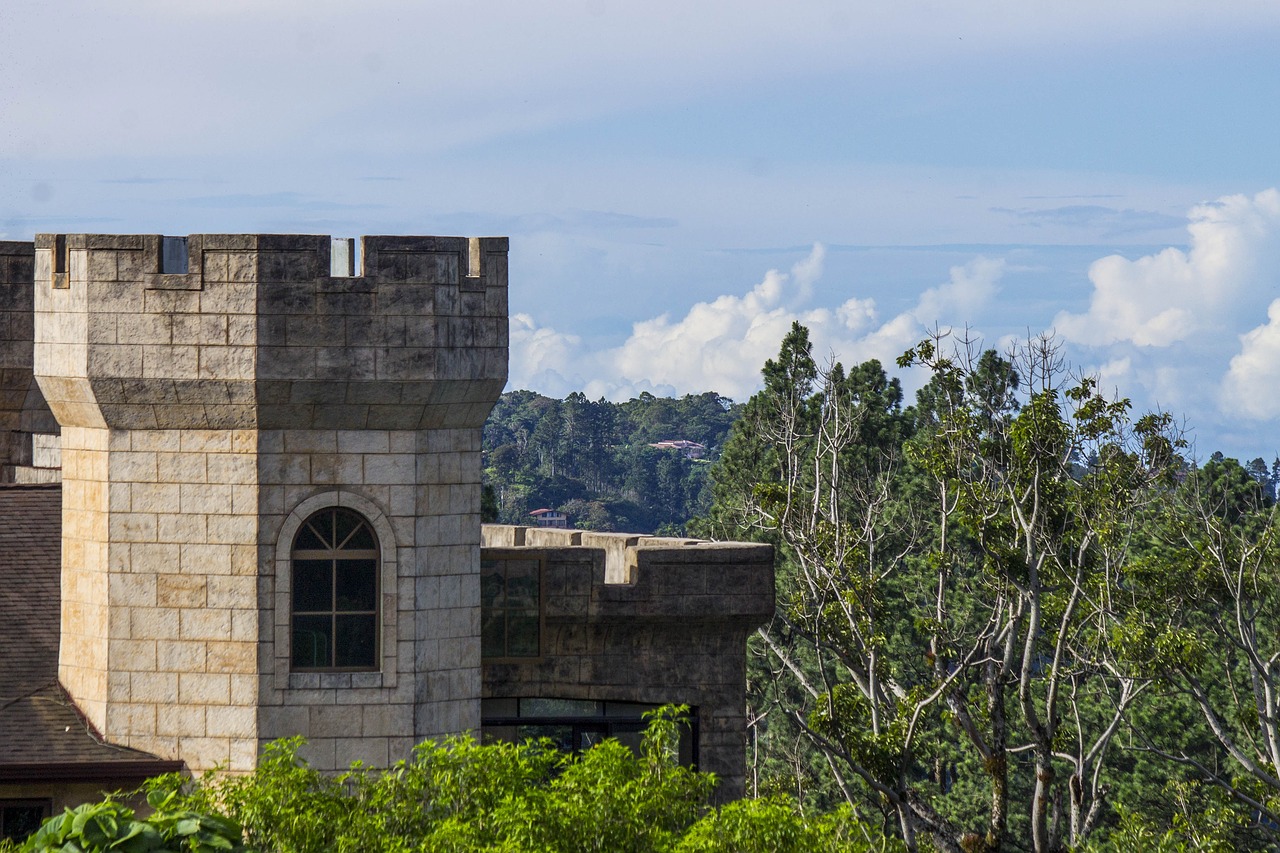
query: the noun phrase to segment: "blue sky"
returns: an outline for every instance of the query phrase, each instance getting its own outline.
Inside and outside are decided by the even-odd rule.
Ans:
[[[1280,213],[1276,153],[1280,130],[1280,4],[1257,2],[947,2],[631,3],[549,0],[540,4],[326,0],[43,2],[8,0],[0,7],[0,238],[25,239],[39,231],[510,234],[513,386],[610,396],[714,390],[743,400],[792,319],[811,324],[820,349],[845,361],[892,358],[931,327],[968,327],[993,345],[1055,328],[1073,361],[1143,407],[1165,406],[1186,419],[1198,451],[1271,458],[1280,453],[1280,287]]]

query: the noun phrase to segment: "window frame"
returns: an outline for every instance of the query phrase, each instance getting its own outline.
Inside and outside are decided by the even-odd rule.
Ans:
[[[20,838],[15,835],[7,835],[5,831],[7,823],[4,812],[9,809],[40,809],[42,814],[40,821],[32,832],[38,831],[39,827],[52,816],[52,799],[36,797],[34,798],[0,798],[0,839],[10,839],[21,845],[31,834]]]
[[[275,690],[286,691],[325,689],[383,689],[397,687],[399,669],[398,657],[400,648],[398,629],[400,586],[398,574],[399,541],[384,509],[365,496],[346,490],[330,490],[315,494],[301,501],[284,516],[275,535],[273,618],[271,638]],[[291,557],[293,542],[302,524],[316,512],[330,506],[346,507],[358,513],[371,525],[378,544],[380,601],[378,662],[376,668],[357,670],[292,670],[292,572]]]
[[[331,505],[317,510],[305,518],[294,533],[290,556],[291,589],[289,615],[290,659],[290,672],[309,673],[346,672],[368,672],[380,670],[381,630],[380,626],[382,586],[379,569],[381,562],[378,536],[371,521],[350,507]],[[345,560],[372,561],[374,609],[347,611],[339,608],[338,595],[339,562]],[[367,665],[338,666],[340,638],[338,632],[338,617],[343,615],[372,617],[374,633],[372,663]],[[301,666],[296,663],[297,617],[327,617],[330,621],[328,658],[334,663],[327,666]],[[301,561],[329,562],[330,605],[329,609],[298,611],[297,563]],[[308,529],[324,537],[323,532],[313,522],[322,516],[335,516],[341,513],[355,517],[359,522],[340,542],[334,541],[332,549],[303,549],[298,547],[298,541]],[[373,549],[343,549],[345,545],[362,529],[367,529],[374,542]],[[337,533],[335,520],[335,541]]]
[[[481,586],[480,623],[481,663],[535,663],[547,657],[546,640],[546,568],[547,562],[545,553],[540,552],[532,553],[522,549],[483,548],[480,561],[480,582]],[[532,655],[516,655],[506,654],[495,656],[487,656],[484,651],[484,639],[486,616],[483,587],[486,563],[512,560],[523,561],[536,563],[538,587],[537,604],[537,653]],[[504,646],[504,651],[509,650],[509,642]]]

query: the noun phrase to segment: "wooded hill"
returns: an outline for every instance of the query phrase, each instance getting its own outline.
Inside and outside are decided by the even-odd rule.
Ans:
[[[486,498],[486,520],[528,525],[530,511],[543,507],[566,512],[572,526],[596,530],[682,534],[687,520],[708,510],[710,503],[707,475],[742,407],[713,392],[673,399],[644,394],[623,404],[592,400],[577,392],[560,401],[527,390],[503,393],[484,428],[482,464]],[[692,441],[706,449],[653,446],[660,442]]]

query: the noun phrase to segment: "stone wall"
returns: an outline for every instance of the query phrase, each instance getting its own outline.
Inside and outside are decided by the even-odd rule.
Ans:
[[[379,766],[404,756],[418,740],[475,729],[479,724],[479,483],[479,431],[462,429],[417,431],[333,430],[262,431],[260,559],[275,565],[275,586],[262,586],[261,612],[274,614],[260,647],[264,684],[260,735],[263,740],[295,734],[309,737],[308,758],[322,766],[344,767],[357,758]],[[290,673],[287,549],[299,522],[314,509],[331,504],[347,505],[373,521],[384,554],[382,670],[368,673]]]
[[[328,237],[257,235],[196,235],[180,240],[155,236],[39,235],[34,255],[35,374],[64,432],[63,633],[59,675],[90,720],[109,741],[184,760],[195,771],[218,765],[249,770],[264,740],[298,733],[311,737],[310,758],[319,769],[343,768],[356,757],[380,765],[404,756],[416,739],[474,728],[479,720],[478,568],[480,428],[506,380],[506,239],[364,237],[364,276],[331,276]],[[381,659],[375,672],[290,672],[289,554],[294,532],[309,513],[328,505],[350,506],[377,529],[381,558]]]
[[[774,563],[771,545],[725,544],[641,536],[485,525],[483,557],[536,557],[544,559],[542,655],[529,661],[504,660],[484,664],[484,698],[552,698],[687,704],[697,709],[699,767],[720,776],[719,798],[741,797],[745,778],[745,647],[747,635],[774,613]]]
[[[50,481],[54,479],[45,459],[33,460],[33,435],[57,434],[58,426],[47,406],[34,379],[33,364],[34,335],[33,284],[35,251],[33,242],[0,241],[0,482],[27,481]],[[43,471],[32,471],[34,461]]]

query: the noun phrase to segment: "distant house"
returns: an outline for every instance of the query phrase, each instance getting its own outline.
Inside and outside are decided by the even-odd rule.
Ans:
[[[678,440],[668,440],[652,443],[648,446],[659,449],[677,450],[682,453],[686,458],[693,459],[700,459],[706,452],[707,447],[697,442],[682,439]]]
[[[545,508],[540,508],[529,513],[533,520],[535,526],[540,527],[564,529],[568,527],[568,519],[566,515],[556,510]]]

